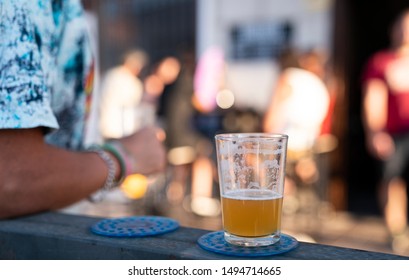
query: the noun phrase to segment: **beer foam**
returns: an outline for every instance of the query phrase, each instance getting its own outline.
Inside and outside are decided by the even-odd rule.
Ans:
[[[236,190],[232,190],[225,192],[227,193],[222,194],[222,197],[227,198],[238,200],[263,200],[274,199],[278,199],[283,197],[283,195],[276,192],[272,190],[262,189],[256,189],[258,190],[252,189],[238,189]]]

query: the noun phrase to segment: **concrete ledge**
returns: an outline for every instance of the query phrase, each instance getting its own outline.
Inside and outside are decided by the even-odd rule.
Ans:
[[[107,260],[156,259],[243,259],[216,254],[202,250],[196,243],[197,239],[208,231],[197,229],[182,227],[173,232],[154,237],[134,238],[113,238],[96,235],[90,232],[90,227],[101,219],[90,217],[70,215],[50,212],[16,219],[0,220],[0,259],[40,259],[44,260],[59,259],[87,259],[96,260],[103,259]],[[362,260],[366,259],[395,260],[409,258],[395,255],[323,245],[301,242],[295,250],[284,254],[262,259],[307,260],[321,259]]]

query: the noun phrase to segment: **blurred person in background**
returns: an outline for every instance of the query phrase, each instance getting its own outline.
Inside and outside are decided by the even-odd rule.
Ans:
[[[163,169],[165,164],[165,151],[157,137],[155,128],[145,128],[139,132],[103,145],[86,148],[82,142],[87,110],[91,98],[93,59],[89,48],[82,8],[79,0],[54,1],[0,0],[0,205],[0,218],[12,217],[61,208],[89,196],[98,191],[107,191],[115,188],[126,175],[134,173],[150,174]]]
[[[181,70],[165,109],[165,113],[167,122],[167,142],[169,149],[169,162],[175,163],[175,181],[169,187],[168,195],[171,200],[175,198],[183,192],[176,190],[182,190],[186,184],[190,187],[190,195],[188,189],[184,190],[184,198],[189,203],[185,203],[193,213],[203,216],[216,216],[219,212],[219,206],[217,201],[212,198],[213,194],[213,182],[214,178],[213,165],[210,159],[212,151],[211,143],[204,136],[199,133],[198,129],[194,124],[195,108],[193,103],[194,89],[194,82],[196,63],[193,51],[187,50],[181,54]]]
[[[294,152],[310,150],[320,133],[322,123],[328,111],[329,99],[328,91],[322,79],[324,70],[321,55],[317,52],[311,50],[300,55],[296,53],[286,55],[282,73],[280,75],[269,106],[265,115],[264,122],[264,130],[268,132],[279,132],[287,134],[291,137],[289,144],[289,149]]]
[[[142,70],[147,63],[148,58],[145,52],[141,50],[131,50],[125,54],[122,64],[108,71],[103,80],[101,90],[100,119],[100,127],[102,135],[106,139],[123,137],[135,132],[139,128],[142,116],[137,111],[142,99],[144,90],[143,84],[139,77]]]
[[[147,98],[151,100],[150,102],[155,104],[156,109],[159,120],[165,128],[167,136],[167,142],[176,137],[181,137],[178,135],[174,135],[169,127],[169,124],[174,116],[179,114],[181,110],[173,111],[168,109],[170,103],[172,103],[174,99],[179,99],[174,95],[178,95],[178,90],[175,89],[180,83],[182,67],[182,61],[178,58],[174,56],[166,56],[160,60],[153,73],[145,80],[146,86]],[[149,82],[153,85],[149,88]],[[184,93],[180,93],[179,95],[184,95]],[[148,90],[150,88],[153,90]]]
[[[166,133],[166,143],[168,150],[168,160],[171,167],[171,179],[166,192],[168,201],[172,204],[179,205],[183,200],[187,192],[188,179],[190,174],[190,166],[195,157],[195,152],[194,148],[195,138],[190,122],[192,117],[191,97],[193,93],[192,70],[194,66],[194,57],[187,56],[180,59],[175,57],[168,57],[163,59],[158,68],[157,73],[160,78],[165,84],[163,94],[161,95],[159,112],[163,120],[164,126]]]
[[[210,46],[200,56],[195,66],[193,81],[193,94],[191,100],[194,109],[193,118],[194,126],[198,136],[195,147],[196,151],[196,157],[192,167],[191,201],[190,206],[192,211],[196,214],[202,216],[217,216],[221,211],[219,197],[219,189],[215,182],[217,182],[216,162],[214,136],[223,131],[223,118],[227,111],[222,108],[218,102],[218,98],[226,92],[231,93],[226,88],[226,64],[224,51],[218,46]]]
[[[384,163],[382,180],[379,191],[379,198],[387,227],[392,237],[392,248],[399,253],[409,253],[409,233],[407,227],[407,184],[409,177],[409,81],[409,10],[405,10],[397,19],[392,28],[391,37],[391,45],[389,49],[376,52],[369,60],[366,66],[363,77],[363,121],[365,130],[367,147],[369,152]]]
[[[292,49],[285,50],[280,59],[281,73],[278,80],[268,108],[264,117],[263,130],[270,133],[283,133],[289,135],[288,150],[288,170],[289,176],[286,180],[286,193],[289,199],[296,196],[298,185],[306,185],[314,183],[318,180],[318,172],[317,165],[314,158],[314,147],[320,135],[323,122],[328,113],[329,103],[329,92],[323,80],[325,74],[324,59],[321,53],[313,50],[302,53]]]

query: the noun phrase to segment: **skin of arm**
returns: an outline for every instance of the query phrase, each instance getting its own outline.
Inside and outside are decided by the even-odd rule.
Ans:
[[[380,159],[387,159],[394,151],[394,145],[393,140],[389,134],[384,131],[386,126],[387,112],[387,86],[381,79],[371,79],[365,84],[364,88],[363,111],[363,122],[366,135],[367,144],[369,152]]]
[[[291,95],[291,87],[286,80],[285,76],[284,74],[279,77],[276,88],[273,95],[266,113],[263,122],[263,130],[266,132],[280,132],[276,129],[279,129],[279,124],[282,123],[281,117],[278,113],[281,105],[283,101]]]
[[[9,130],[0,130],[0,217],[4,218],[42,211],[60,208],[86,197],[104,185],[108,170],[103,160],[95,153],[72,152],[49,145],[44,142],[42,130],[38,128],[33,129]]]
[[[0,218],[6,218],[61,208],[84,198],[96,191],[104,185],[108,172],[106,164],[95,152],[74,152],[54,147],[44,142],[43,133],[41,128],[34,129],[0,130]],[[156,136],[153,128],[147,128],[129,137],[123,143],[134,154],[135,160],[139,163],[134,171],[145,174],[153,173],[163,169],[165,164],[165,154],[164,149]],[[115,159],[117,174],[119,178],[119,163]]]

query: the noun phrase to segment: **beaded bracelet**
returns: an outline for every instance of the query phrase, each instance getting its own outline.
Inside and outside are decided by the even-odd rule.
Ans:
[[[105,142],[101,147],[102,149],[111,153],[118,161],[120,165],[120,177],[118,181],[118,184],[121,184],[123,182],[127,175],[128,169],[126,162],[125,155],[117,148],[109,142]]]
[[[121,175],[125,177],[134,173],[135,171],[135,160],[131,153],[122,145],[122,143],[116,140],[111,140],[104,143],[103,148],[113,153],[123,165],[121,165],[122,171]]]
[[[108,191],[117,186],[121,184],[127,176],[134,173],[135,160],[130,153],[120,142],[115,140],[110,140],[112,141],[105,142],[102,146],[96,145],[91,146],[88,150],[97,153],[105,161],[107,165],[109,170],[107,178],[105,183],[103,187],[97,192],[93,194],[88,199],[93,202],[97,202],[102,201]],[[107,152],[110,152],[118,161],[120,165],[120,179],[117,181],[115,181],[116,168],[115,164],[112,159]]]
[[[92,146],[88,149],[87,150],[91,152],[97,153],[101,159],[105,162],[108,168],[108,174],[105,182],[102,188],[98,191],[91,195],[90,194],[89,200],[93,202],[98,202],[102,201],[102,200],[109,191],[119,185],[119,184],[116,180],[115,182],[116,167],[115,163],[107,151],[106,151],[102,148],[99,146],[96,145]]]

